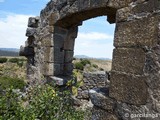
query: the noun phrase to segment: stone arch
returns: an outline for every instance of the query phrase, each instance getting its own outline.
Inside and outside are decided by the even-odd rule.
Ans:
[[[159,50],[160,52],[159,40],[160,26],[159,28],[160,14],[160,0],[51,0],[47,5],[41,12],[40,19],[32,18],[33,20],[28,26],[32,32],[29,36],[35,36],[34,56],[35,64],[34,68],[32,65],[27,69],[33,68],[37,70],[32,74],[40,79],[41,74],[45,75],[47,79],[56,80],[62,80],[62,83],[59,84],[62,85],[65,78],[63,78],[64,74],[69,76],[72,69],[71,59],[73,55],[74,40],[77,36],[77,28],[83,20],[102,15],[107,15],[109,23],[116,23],[116,27],[114,39],[114,44],[115,48],[113,52],[113,62],[111,74],[111,82],[109,90],[109,97],[117,101],[117,110],[122,109],[118,114],[121,114],[121,118],[125,119],[122,111],[129,112],[133,114],[140,110],[140,113],[143,113],[143,111],[147,111],[147,113],[160,113],[160,107],[158,106],[160,98],[158,94],[160,90],[159,87],[160,83],[159,79],[160,63]],[[23,54],[27,57],[27,52]],[[122,108],[118,108],[119,105]],[[128,107],[125,109],[126,105]],[[157,103],[155,106],[155,102]]]

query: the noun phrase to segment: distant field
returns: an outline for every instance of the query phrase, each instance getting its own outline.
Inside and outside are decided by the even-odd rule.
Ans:
[[[99,65],[98,66],[99,68],[103,68],[105,72],[106,71],[111,71],[112,64],[112,60],[107,60],[93,59],[87,59],[93,64]],[[77,59],[73,61],[73,63],[81,61],[79,60],[81,59]]]
[[[90,61],[94,64],[98,65],[99,68],[102,68],[106,71],[111,71],[112,63],[112,61],[110,60],[102,60],[94,59],[90,59]]]

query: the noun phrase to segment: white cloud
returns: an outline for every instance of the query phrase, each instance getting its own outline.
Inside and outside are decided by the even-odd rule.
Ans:
[[[32,15],[28,15],[12,14],[8,13],[5,18],[1,18],[0,21],[0,47],[11,48],[18,48],[21,46],[19,45],[24,45],[25,41],[27,38],[25,36],[27,26],[28,18]]]
[[[4,2],[6,0],[0,0],[0,2]]]
[[[112,58],[113,46],[113,37],[114,36],[103,33],[96,32],[93,32],[89,33],[79,33],[75,43],[75,55],[87,55],[91,57],[99,57]]]

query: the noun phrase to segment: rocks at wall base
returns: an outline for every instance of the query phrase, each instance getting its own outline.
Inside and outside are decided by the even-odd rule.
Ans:
[[[90,90],[89,93],[90,98],[94,106],[92,109],[92,120],[118,120],[118,119],[115,114],[114,111],[116,103],[113,99],[109,97],[109,92],[108,88],[102,87],[104,88],[98,88]]]

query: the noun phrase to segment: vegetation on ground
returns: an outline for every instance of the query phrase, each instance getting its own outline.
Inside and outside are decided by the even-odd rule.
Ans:
[[[0,119],[5,120],[33,120],[37,119],[42,120],[84,120],[84,114],[85,112],[80,110],[76,110],[73,105],[73,101],[71,98],[71,92],[68,90],[60,91],[56,88],[58,87],[53,87],[49,85],[40,85],[42,86],[37,86],[31,89],[30,89],[29,93],[25,96],[16,93],[11,89],[7,89],[3,95],[0,95]]]
[[[107,72],[111,70],[111,63],[113,63],[109,60],[104,60],[90,59],[75,59],[73,60],[74,68],[75,69],[87,72],[103,71],[107,71]]]

